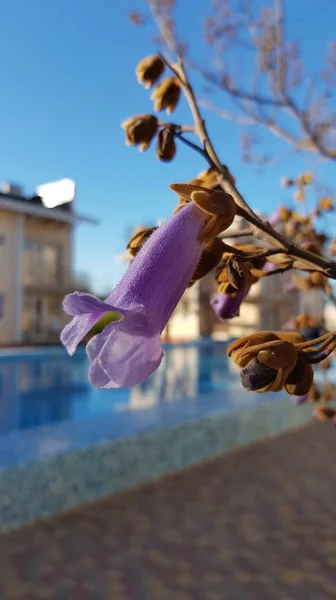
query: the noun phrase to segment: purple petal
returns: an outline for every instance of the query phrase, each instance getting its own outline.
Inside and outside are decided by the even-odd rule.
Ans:
[[[102,301],[95,297],[89,294],[80,292],[75,292],[66,296],[63,301],[63,307],[65,312],[70,315],[74,316],[92,313],[99,313],[99,318],[101,318],[101,313],[105,314],[106,312],[113,311],[118,311],[118,309],[107,302]]]
[[[246,297],[248,293],[250,288],[246,288],[234,296],[229,295],[225,294],[217,294],[210,302],[213,309],[216,314],[220,320],[230,319],[239,316],[240,308],[241,304]]]
[[[108,335],[104,337],[104,342],[92,364],[89,373],[89,378],[92,384],[96,387],[107,389],[119,387],[127,387],[135,385],[148,377],[158,368],[163,356],[163,352],[159,332],[153,330],[151,334],[147,324],[141,319],[141,323],[135,323],[136,317],[128,317],[122,322],[111,324]]]
[[[292,396],[291,398],[293,403],[297,405],[303,404],[307,402],[308,400],[308,393],[300,396]]]
[[[94,313],[92,314],[76,316],[66,325],[61,334],[60,339],[62,343],[66,348],[69,354],[72,355],[74,354],[78,345],[81,341],[98,321],[101,317],[101,314]]]

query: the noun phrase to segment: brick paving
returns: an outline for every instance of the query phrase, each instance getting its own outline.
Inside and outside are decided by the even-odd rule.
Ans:
[[[72,512],[0,537],[0,600],[9,600],[253,600],[327,600],[336,597],[336,431],[328,424],[316,424],[248,447],[216,460],[130,492],[121,494],[107,501],[90,505]]]

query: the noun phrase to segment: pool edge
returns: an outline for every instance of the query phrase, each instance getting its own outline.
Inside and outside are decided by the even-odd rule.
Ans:
[[[89,502],[101,500],[123,491],[228,453],[237,448],[305,424],[310,420],[311,406],[294,406],[289,399],[279,398],[229,413],[219,413],[164,429],[154,430],[129,438],[108,441],[80,450],[74,450],[38,463],[2,471],[0,475],[0,531],[4,532],[71,509]]]

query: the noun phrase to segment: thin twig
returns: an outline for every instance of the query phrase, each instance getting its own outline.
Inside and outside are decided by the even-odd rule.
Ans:
[[[207,131],[205,122],[201,115],[193,89],[190,83],[184,67],[182,58],[180,56],[178,64],[172,64],[163,57],[162,58],[167,65],[178,78],[192,114],[195,124],[195,133],[199,138],[204,148],[201,153],[200,147],[193,148],[203,155],[209,165],[217,171],[219,183],[223,189],[233,197],[237,206],[237,213],[241,216],[248,222],[263,233],[263,239],[268,242],[275,241],[281,246],[283,251],[291,256],[302,259],[317,267],[321,270],[329,277],[336,279],[336,262],[331,260],[327,260],[322,257],[317,255],[294,244],[273,228],[269,223],[262,220],[250,207],[235,185],[229,180],[225,169],[222,165],[215,150]]]
[[[231,233],[227,230],[218,236],[222,239],[238,238],[241,237],[253,236],[254,232],[255,231],[251,228],[247,228],[241,230],[237,232],[233,232]]]

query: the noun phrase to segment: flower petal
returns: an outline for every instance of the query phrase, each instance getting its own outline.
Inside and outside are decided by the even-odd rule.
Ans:
[[[108,302],[100,300],[91,294],[79,292],[75,292],[67,295],[64,299],[63,303],[63,307],[66,313],[73,316],[86,314],[93,313],[105,313],[111,311],[121,312],[120,309],[113,306],[108,303]],[[99,319],[101,316],[99,314]]]
[[[103,335],[103,340],[96,340],[89,350],[91,358],[95,357],[93,349],[100,351],[90,367],[89,378],[92,384],[97,387],[107,389],[118,387],[127,387],[135,385],[141,382],[154,372],[161,362],[163,354],[159,331],[152,331],[143,321],[139,323],[136,315],[126,317],[123,321],[111,324],[107,336]],[[109,378],[107,384],[104,374]],[[95,337],[99,338],[105,331]]]
[[[69,354],[72,355],[75,353],[77,347],[80,342],[97,322],[98,322],[102,315],[100,314],[95,313],[91,314],[84,314],[79,316],[75,316],[65,327],[61,333],[60,339],[62,343],[66,348]]]

